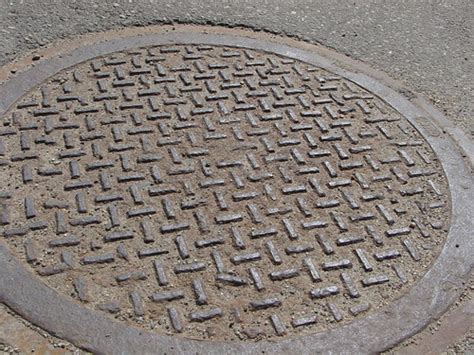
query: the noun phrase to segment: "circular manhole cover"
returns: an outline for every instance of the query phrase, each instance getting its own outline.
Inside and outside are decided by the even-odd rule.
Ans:
[[[85,60],[74,59],[17,98],[4,115],[4,125],[0,130],[1,228],[10,253],[48,287],[88,309],[131,326],[178,338],[234,342],[289,338],[323,332],[371,315],[406,294],[434,263],[446,240],[450,223],[450,199],[447,179],[435,152],[412,124],[382,99],[348,79],[294,56],[240,45],[238,39],[225,45],[211,43],[204,35],[200,41],[130,46]]]

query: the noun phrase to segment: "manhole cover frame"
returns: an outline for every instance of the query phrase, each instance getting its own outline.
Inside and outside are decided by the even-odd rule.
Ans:
[[[321,68],[350,80],[379,97],[403,116],[421,133],[439,158],[447,178],[451,195],[452,220],[446,243],[441,253],[427,273],[401,298],[371,315],[343,326],[325,332],[285,339],[281,341],[264,341],[256,343],[231,343],[200,341],[156,334],[122,324],[81,306],[50,288],[22,266],[12,255],[2,240],[0,248],[0,300],[34,324],[89,351],[102,353],[135,352],[145,353],[152,352],[217,353],[242,353],[299,351],[305,353],[337,349],[336,352],[349,352],[355,350],[366,352],[377,352],[388,348],[417,332],[442,313],[456,298],[462,286],[462,279],[470,270],[469,256],[472,252],[472,243],[469,238],[474,212],[470,211],[474,194],[471,187],[473,179],[456,146],[436,125],[435,120],[427,118],[427,113],[390,88],[364,74],[350,72],[335,65],[332,60],[313,52],[257,39],[244,37],[187,32],[172,32],[114,39],[109,41],[96,43],[75,49],[62,56],[50,59],[40,63],[0,85],[0,116],[4,114],[15,101],[27,93],[34,87],[58,72],[81,62],[115,52],[153,45],[180,44],[200,44],[229,46],[259,50],[296,59]]]

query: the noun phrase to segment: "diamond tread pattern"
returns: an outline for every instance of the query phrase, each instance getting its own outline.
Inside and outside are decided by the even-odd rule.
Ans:
[[[409,123],[378,98],[345,79],[298,61],[254,50],[207,46],[159,46],[98,58],[59,73],[28,95],[7,114],[4,127],[0,129],[0,176],[5,182],[0,195],[0,220],[6,240],[19,258],[30,264],[48,285],[76,298],[85,305],[113,314],[116,318],[165,333],[191,337],[232,340],[290,335],[325,330],[362,316],[399,297],[426,271],[444,243],[449,217],[447,185],[441,166],[427,143]]]

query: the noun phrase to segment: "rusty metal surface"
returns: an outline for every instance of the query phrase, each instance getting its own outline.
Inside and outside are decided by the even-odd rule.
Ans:
[[[158,333],[213,340],[248,340],[319,332],[363,317],[404,294],[426,271],[444,244],[450,217],[447,182],[434,152],[410,123],[381,100],[350,81],[303,62],[260,51],[205,45],[147,47],[91,60],[57,74],[23,97],[7,114],[1,134],[1,178],[7,183],[2,190],[2,231],[12,251],[49,286],[91,308],[129,324],[141,326]]]
[[[31,164],[33,180],[27,189],[14,182],[23,177],[23,169],[9,180],[10,186],[2,196],[2,218],[11,222],[0,227],[0,233],[8,231],[0,241],[0,301],[36,325],[84,349],[99,353],[225,353],[288,352],[313,353],[335,349],[342,353],[384,351],[417,332],[442,313],[457,298],[472,262],[472,175],[449,136],[444,133],[447,123],[427,106],[406,99],[385,81],[371,79],[370,72],[361,72],[355,63],[334,61],[339,56],[321,50],[247,37],[204,33],[181,32],[120,37],[86,44],[40,63],[0,85],[0,116],[4,125],[2,169]],[[165,88],[155,97],[161,108],[154,112],[148,96],[138,97],[138,91],[111,86],[108,90],[121,96],[107,110],[103,102],[94,102],[93,97],[101,94],[98,85],[85,82],[87,69],[94,78],[91,61],[114,57],[119,51],[140,52],[149,57],[146,48],[155,48],[157,58],[179,55],[159,51],[181,42],[193,48],[212,47],[218,55],[224,48],[242,53],[224,70],[247,96],[246,80],[230,74],[242,70],[235,63],[249,59],[244,52],[254,53],[255,60],[273,58],[282,67],[290,67],[290,73],[273,73],[274,63],[266,64],[266,80],[255,74],[259,84],[278,75],[285,100],[278,99],[271,85],[257,90],[267,90],[271,111],[282,111],[283,119],[270,122],[261,120],[265,107],[254,97],[257,109],[224,114],[220,106],[202,116],[192,114],[192,109],[201,107],[192,100],[183,105],[189,122],[200,125],[179,130],[184,139],[176,155],[157,145],[163,126],[173,134],[177,123],[183,123],[174,105],[165,105],[165,99],[191,97],[179,72],[173,73],[169,69],[184,59],[169,60],[164,77],[175,75],[176,98]],[[114,167],[102,168],[111,172],[112,191],[124,197],[115,201],[122,231],[131,226],[131,239],[106,242],[104,238],[113,232],[109,210],[95,203],[95,197],[112,192],[101,190],[100,169],[90,174],[85,168],[99,151],[109,157],[109,144],[122,145],[127,139],[137,143],[133,150],[115,153]],[[196,148],[186,132],[198,132],[203,143],[209,120],[218,128],[235,137],[232,125],[242,127],[246,141],[256,140],[257,150],[241,151],[216,140],[208,142],[210,154],[198,157],[187,157],[187,150]],[[57,106],[57,95],[75,94],[84,85],[82,97],[86,105],[72,98],[68,114],[30,117],[43,103],[42,87],[50,87],[51,107]],[[181,201],[186,198],[185,182],[214,203],[198,207],[212,231],[228,230],[201,235],[193,210],[181,210]],[[216,164],[212,174],[225,176],[228,210],[220,211],[213,190],[224,186],[201,188],[196,177],[206,178],[200,159]],[[167,181],[178,186],[177,199],[171,200],[177,218],[169,220],[161,200],[170,196],[149,196],[150,185],[162,185]],[[268,149],[259,136],[248,136],[254,122],[271,130],[267,135],[275,148],[287,153],[288,161],[267,161]],[[38,158],[11,160],[11,146],[21,154],[34,151],[22,148],[29,138],[7,132],[12,127],[31,134],[30,143],[45,147]],[[180,232],[191,256],[183,260],[176,243],[177,233],[163,234],[159,228],[178,220],[191,226]],[[124,173],[121,155],[126,155],[134,169],[141,169],[146,178],[131,183],[117,180]],[[246,177],[254,170],[245,152],[258,156],[262,171],[276,172],[270,180],[252,181]],[[286,93],[291,88],[284,76],[299,78],[294,63],[309,73],[311,85],[303,78],[304,93]],[[177,155],[186,163],[197,161],[195,172],[166,179]],[[161,77],[156,66],[145,62],[155,72],[137,74],[133,80],[145,90],[157,85],[153,80]],[[239,276],[248,283],[235,287],[219,274],[213,251],[219,252],[226,274]],[[143,142],[129,131],[135,128],[154,126],[154,133],[140,133],[153,140],[153,151],[145,153]],[[250,200],[234,201],[234,195],[253,185],[263,187],[263,193]],[[374,179],[363,155],[376,156],[380,175],[389,174],[392,180]],[[328,270],[323,263],[339,260],[337,255],[349,255],[351,268]],[[230,229],[235,224],[248,233],[241,235],[247,249],[236,250]],[[203,262],[205,270],[187,273],[174,272],[177,264]],[[273,296],[281,302],[279,306],[253,310],[250,303]],[[303,131],[290,129],[310,121],[317,147],[310,147]],[[36,193],[68,202],[69,206],[57,206],[45,213],[44,202]],[[214,217],[220,212],[242,214],[242,220],[219,225]],[[351,221],[350,217],[373,203],[374,220]],[[276,224],[277,234],[252,239],[252,224],[257,230],[272,224]],[[292,322],[309,314],[301,310],[310,304],[317,323],[298,326]],[[161,302],[159,292],[182,288],[184,298]],[[64,191],[64,183],[91,179],[92,188]],[[105,137],[83,142],[80,135],[88,132],[91,121]],[[320,116],[302,116],[304,104],[297,97],[306,95]],[[386,273],[389,282],[364,287],[364,277]],[[369,194],[384,195],[378,202],[392,213],[393,226],[375,202],[361,196]],[[150,219],[154,240],[146,244],[140,221]],[[113,253],[114,263],[88,264],[92,256]],[[196,311],[220,307],[221,315],[204,321]],[[25,201],[18,191],[36,196],[33,204],[26,202],[35,217],[25,218]],[[130,209],[153,207],[156,213],[143,217],[126,214]],[[160,259],[169,285],[160,285],[154,262]],[[288,216],[299,233],[295,240],[289,238],[283,220]],[[63,212],[66,234],[56,234],[56,211]],[[363,249],[374,270],[366,272],[355,248]],[[309,206],[313,216],[305,216],[298,197],[315,198]],[[316,235],[327,237],[335,253],[326,255]],[[158,162],[138,163],[138,156],[149,153],[162,156]],[[286,195],[284,186],[304,184],[308,191]],[[48,242],[75,236],[80,244],[59,246]],[[302,221],[320,220],[328,224],[324,227],[305,230]],[[276,246],[283,263],[274,265],[267,241]],[[38,141],[33,128],[23,124],[28,117],[42,124]],[[350,229],[342,232],[331,211],[339,211]],[[359,229],[363,240],[354,244],[339,243],[342,236],[356,236]],[[365,226],[371,224],[378,228],[383,245],[378,245]],[[55,168],[64,166],[62,176],[40,172],[39,165]],[[315,203],[333,195],[340,205],[324,208]],[[280,141],[301,134],[301,145],[279,146]],[[261,259],[243,262],[233,257],[259,251]],[[74,108],[103,106],[101,113],[74,113]],[[60,151],[84,150],[86,155],[60,159]],[[322,281],[314,280],[304,260],[310,257]],[[143,206],[135,201],[132,185],[142,185]],[[217,167],[219,160],[243,160],[239,167]],[[289,246],[311,244],[315,249],[293,254]],[[341,169],[339,163],[361,159],[364,166]],[[258,292],[250,267],[257,270],[265,288]],[[329,181],[349,177],[352,185],[330,187]],[[264,223],[253,223],[251,203],[261,212]],[[225,243],[207,247],[195,241],[223,238]],[[137,255],[143,249],[167,250],[167,255]],[[308,180],[313,175],[327,195],[321,197]],[[104,83],[117,79],[117,72],[103,65],[97,72],[111,71]],[[232,110],[240,104],[231,92],[224,105]],[[390,237],[383,231],[410,226],[402,235]],[[352,297],[344,272],[350,276],[360,297]],[[370,307],[358,315],[348,307],[367,302]],[[143,103],[143,108],[120,109],[130,99]],[[181,334],[173,328],[170,316],[179,315],[182,328]],[[138,67],[129,54],[122,65],[127,71]],[[39,106],[18,109],[17,104],[35,98]],[[169,110],[171,118],[147,119],[148,115]],[[158,165],[163,183],[153,180],[151,165]],[[337,85],[336,100],[319,86]],[[80,177],[72,179],[71,161],[77,159]],[[239,189],[228,169],[243,179],[245,189]],[[348,191],[360,205],[358,211],[341,192]],[[85,131],[65,139],[64,133],[73,132],[75,122]],[[372,144],[371,151],[357,153],[349,148]],[[271,183],[278,201],[272,201],[264,187]],[[237,292],[244,296],[232,303],[220,300],[226,293],[234,300]],[[280,215],[270,214],[289,204],[293,211]],[[240,118],[240,123],[219,123],[216,118]],[[330,150],[330,156],[308,155],[316,149]],[[337,307],[343,318],[337,323],[329,303]],[[198,304],[203,298],[195,280],[200,278],[207,304]],[[360,185],[356,172],[367,178],[369,190]],[[323,161],[329,161],[339,176],[333,178]],[[316,166],[319,170],[300,175],[303,166]],[[319,289],[336,285],[338,294],[325,293]],[[375,137],[357,133],[377,126]],[[203,99],[203,107],[212,106],[205,101],[210,93],[194,92]],[[323,135],[339,135],[341,140],[325,142]],[[306,163],[299,165],[294,149],[301,151]],[[338,119],[330,117],[325,104],[335,108]],[[87,212],[78,212],[84,207],[78,193],[85,193]],[[401,256],[395,254],[376,255],[376,251],[397,250]],[[292,175],[293,181],[287,184],[280,168]],[[294,106],[278,107],[278,101],[293,101]],[[354,105],[356,111],[345,113],[338,109]],[[406,283],[399,276],[393,267],[405,271]],[[101,224],[80,224],[95,221],[84,216],[96,216]],[[365,102],[371,113],[365,113],[357,100]],[[125,115],[126,123],[107,121]],[[187,72],[193,81],[200,70],[195,66],[194,72]],[[363,95],[359,99],[344,97],[344,93]],[[336,142],[350,158],[341,158]],[[139,77],[151,75],[150,87]],[[293,269],[297,270],[271,276],[271,272]],[[44,139],[58,136],[56,146]],[[414,238],[414,249],[402,242]],[[288,110],[300,113],[297,123]],[[26,251],[32,258],[30,266],[25,263]],[[316,102],[328,96],[334,103]],[[281,281],[278,275],[298,275]],[[52,191],[38,187],[42,180]],[[419,231],[420,221],[427,226],[424,232]],[[333,124],[351,120],[350,126]],[[121,131],[125,141],[115,142]],[[61,182],[57,185],[45,182],[51,179]],[[348,140],[352,132],[358,143]],[[326,122],[328,133],[318,122]],[[413,183],[419,180],[424,192]],[[407,157],[414,160],[418,173]],[[253,112],[255,121],[245,115]],[[12,112],[23,112],[14,119]],[[219,62],[230,60],[216,56]],[[218,84],[225,83],[219,74]]]

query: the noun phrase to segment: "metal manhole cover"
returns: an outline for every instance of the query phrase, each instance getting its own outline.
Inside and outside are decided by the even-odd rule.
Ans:
[[[89,309],[132,326],[175,337],[237,342],[296,336],[326,331],[372,314],[405,294],[425,274],[445,243],[450,219],[449,191],[446,176],[430,145],[408,120],[378,97],[346,78],[292,57],[256,49],[206,43],[182,44],[148,45],[88,59],[56,73],[18,99],[5,114],[4,127],[0,128],[1,228],[11,253],[51,288]]]

